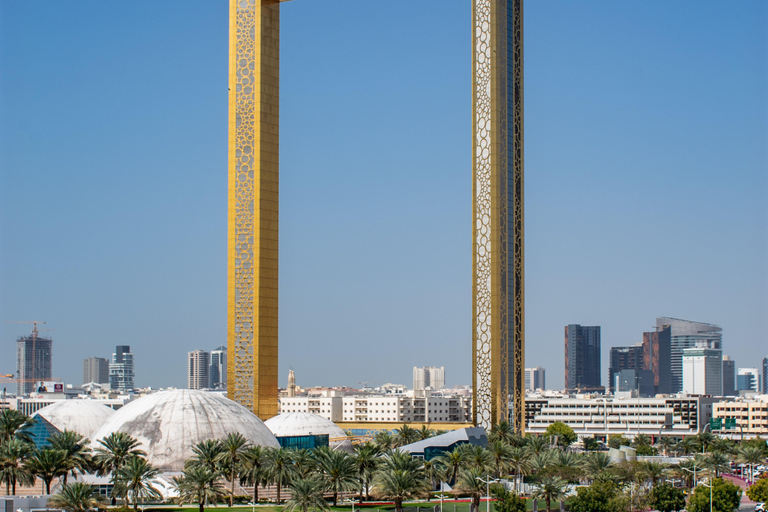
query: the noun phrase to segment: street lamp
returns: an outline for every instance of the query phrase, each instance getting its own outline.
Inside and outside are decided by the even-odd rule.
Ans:
[[[441,493],[438,497],[440,498],[440,512],[443,512],[443,500],[446,496],[445,495]]]
[[[489,475],[486,476],[487,480],[480,477],[476,477],[476,480],[486,483],[487,487],[486,503],[487,505],[487,512],[490,512],[490,483],[496,483],[500,481],[499,479],[490,479]]]
[[[697,477],[696,478],[697,473],[697,469],[699,465],[697,460],[696,462],[694,458],[695,463],[693,466],[693,472],[689,469],[682,467],[679,468],[690,473],[693,473],[694,477],[694,483],[696,483]]]
[[[698,483],[710,489],[710,501],[709,499],[710,505],[710,512],[712,512],[713,508],[713,487],[714,483],[712,479],[711,478],[709,479],[710,483],[708,486],[703,480]]]

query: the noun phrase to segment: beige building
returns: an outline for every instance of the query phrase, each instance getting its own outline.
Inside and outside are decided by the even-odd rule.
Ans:
[[[722,419],[722,428],[714,431],[719,434],[724,434],[730,437],[741,436],[749,437],[768,434],[768,395],[757,395],[750,397],[742,397],[714,404],[713,418]],[[726,428],[726,423],[730,423],[735,420],[735,427]]]

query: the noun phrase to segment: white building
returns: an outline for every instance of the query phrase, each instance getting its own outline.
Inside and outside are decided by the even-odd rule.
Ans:
[[[413,389],[416,390],[430,389],[435,390],[443,389],[445,386],[445,374],[444,367],[413,367]]]
[[[696,347],[682,349],[682,359],[683,393],[688,394],[722,396],[722,349]]]
[[[187,388],[195,390],[208,389],[210,386],[210,353],[203,350],[188,351],[188,383]]]
[[[546,389],[545,378],[545,369],[541,367],[534,368],[525,368],[525,387],[526,391],[544,390]]]
[[[737,391],[751,391],[756,393],[760,393],[760,376],[758,368],[738,368],[736,380],[737,380]]]
[[[662,435],[680,436],[694,435],[703,430],[712,414],[713,404],[717,399],[709,397],[693,397],[680,395],[666,398],[637,398],[615,399],[603,397],[577,398],[566,397],[558,398],[536,397],[526,397],[526,432],[537,433],[544,433],[549,425],[558,421],[567,424],[581,437],[606,436],[621,434],[630,438],[640,433],[657,436]]]
[[[130,351],[130,346],[117,346],[116,351],[112,356],[112,360],[109,366],[110,378],[110,385],[111,389],[121,392],[130,392],[134,390],[134,356]]]

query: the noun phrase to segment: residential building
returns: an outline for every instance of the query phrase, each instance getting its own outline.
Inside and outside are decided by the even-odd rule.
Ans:
[[[644,369],[652,371],[654,375],[654,392],[660,394],[670,394],[672,390],[671,342],[671,326],[668,324],[661,324],[655,331],[643,333],[643,343]]]
[[[413,367],[413,389],[416,390],[428,389],[437,390],[445,388],[445,374],[444,367],[421,367],[423,368]]]
[[[695,435],[703,430],[712,414],[712,405],[716,399],[711,397],[693,397],[680,395],[666,398],[645,398],[569,397],[552,398],[542,397],[526,399],[526,433],[543,434],[549,425],[558,421],[567,424],[581,437],[608,437],[619,434],[632,438],[640,433],[653,436],[664,435],[683,437]]]
[[[713,431],[719,435],[733,438],[737,436],[746,438],[758,436],[765,436],[768,432],[768,395],[759,395],[750,397],[740,397],[735,399],[714,404],[713,417],[722,420],[720,429]]]
[[[702,347],[718,350],[722,350],[722,329],[716,325],[667,317],[660,317],[656,319],[657,331],[666,325],[670,325],[671,393],[680,393],[683,388],[683,377],[682,360],[683,350],[687,348]]]
[[[209,387],[212,389],[227,389],[227,350],[226,346],[220,346],[210,352],[210,360]]]
[[[203,350],[196,350],[188,353],[188,369],[187,373],[188,377],[188,389],[198,390],[210,388],[210,353]]]
[[[27,395],[34,390],[35,382],[40,381],[49,381],[52,377],[52,339],[39,336],[36,327],[33,331],[32,335],[17,338],[17,365],[16,378],[20,381],[17,385],[17,394],[22,395]]]
[[[570,324],[565,327],[565,383],[568,390],[576,390],[587,391],[602,390],[601,383],[601,343],[600,326],[583,326],[576,324]]]
[[[739,392],[744,391],[749,391],[757,393],[761,392],[760,377],[758,368],[738,368],[737,373],[737,389]]]
[[[613,347],[610,349],[609,366],[609,381],[608,386],[611,393],[615,392],[615,378],[617,374],[623,370],[632,370],[639,371],[644,369],[644,353],[642,344],[638,344],[633,346],[619,347]]]
[[[545,373],[545,368],[541,367],[537,367],[533,368],[525,368],[525,387],[526,391],[546,390]]]
[[[111,389],[121,392],[130,392],[134,390],[134,356],[130,350],[130,346],[116,346],[116,352],[112,354],[112,360],[110,364],[110,385]]]
[[[722,350],[703,347],[684,348],[682,352],[683,388],[683,393],[693,395],[701,395],[722,396]]]
[[[87,359],[83,360],[83,384],[87,384],[93,382],[99,384],[109,384],[109,363],[106,358],[92,357]]]
[[[729,355],[724,355],[722,363],[723,389],[722,396],[737,396],[738,394],[736,387],[736,374],[735,361],[731,359]]]

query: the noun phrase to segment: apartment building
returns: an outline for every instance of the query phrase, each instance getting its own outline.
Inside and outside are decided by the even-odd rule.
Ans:
[[[721,424],[722,428],[714,431],[719,434],[731,437],[744,435],[744,437],[765,436],[768,432],[768,395],[758,395],[751,397],[741,397],[733,400],[725,401],[714,404],[713,417],[722,420]]]

